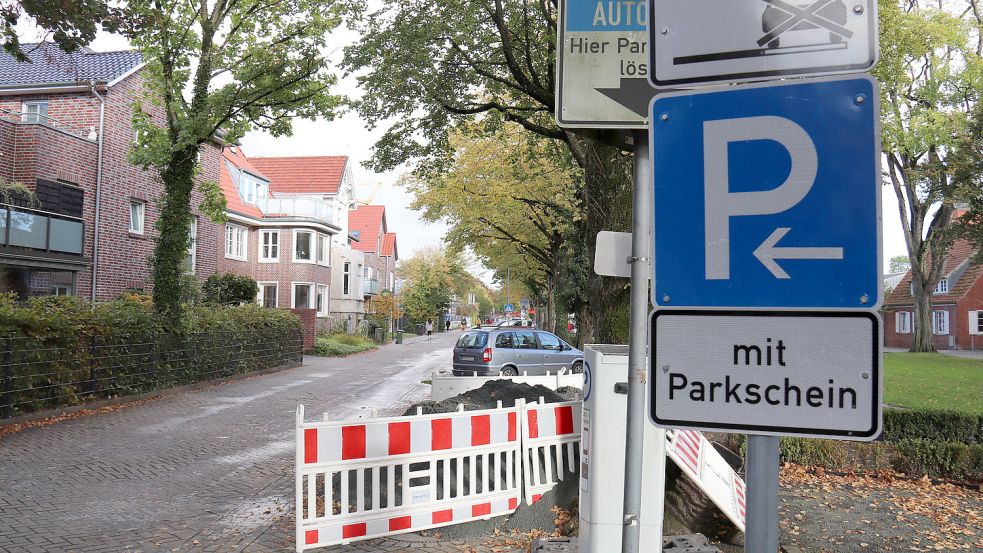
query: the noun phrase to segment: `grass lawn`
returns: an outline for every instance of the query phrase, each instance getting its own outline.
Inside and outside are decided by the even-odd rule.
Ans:
[[[983,360],[959,358],[935,353],[884,353],[884,402],[891,405],[913,408],[949,409],[983,415]]]

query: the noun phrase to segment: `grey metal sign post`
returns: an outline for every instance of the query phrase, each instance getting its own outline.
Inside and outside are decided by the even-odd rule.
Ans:
[[[780,438],[775,436],[752,435],[748,435],[747,450],[747,512],[745,536],[745,551],[749,553],[773,553],[778,551],[778,483]]]

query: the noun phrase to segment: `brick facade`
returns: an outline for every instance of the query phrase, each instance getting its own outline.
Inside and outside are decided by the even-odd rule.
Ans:
[[[163,112],[159,106],[145,101],[143,76],[137,72],[99,93],[105,98],[105,131],[103,139],[103,162],[98,254],[95,253],[95,205],[98,141],[91,139],[99,129],[99,100],[90,92],[0,96],[0,144],[0,176],[33,187],[38,178],[61,181],[80,187],[84,193],[83,219],[85,223],[84,257],[97,264],[96,300],[112,300],[128,287],[151,291],[149,262],[154,248],[154,227],[158,214],[155,203],[162,193],[162,184],[154,171],[144,171],[130,164],[127,158],[135,140],[131,122],[133,105],[141,105],[159,126],[164,124]],[[192,199],[192,211],[197,217],[197,248],[194,272],[201,282],[216,270],[218,256],[214,248],[203,248],[201,244],[216,244],[223,229],[199,214],[197,208],[203,197],[195,190]],[[221,151],[217,144],[203,144],[201,180],[217,181]],[[23,101],[47,100],[49,121],[45,124],[19,122]],[[145,202],[144,234],[129,232],[130,200]],[[76,294],[87,297],[91,296],[92,264],[78,273]]]
[[[310,353],[313,349],[317,328],[317,322],[316,311],[313,309],[287,309],[291,312],[298,316],[302,325],[304,330],[303,337],[303,349],[304,353]]]

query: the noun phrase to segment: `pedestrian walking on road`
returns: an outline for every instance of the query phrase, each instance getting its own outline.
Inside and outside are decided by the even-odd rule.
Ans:
[[[450,318],[445,321],[445,331],[449,331],[451,324]]]
[[[428,339],[428,341],[432,340],[432,335],[434,328],[434,324],[432,319],[428,319],[425,328]]]

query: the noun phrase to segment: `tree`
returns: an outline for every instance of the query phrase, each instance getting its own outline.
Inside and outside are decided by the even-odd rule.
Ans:
[[[256,280],[248,276],[238,275],[231,273],[214,273],[207,278],[201,289],[202,299],[206,302],[221,305],[242,305],[256,300],[258,287]]]
[[[568,237],[581,258],[591,259],[598,230],[626,230],[620,223],[630,217],[630,158],[619,150],[589,139],[604,133],[579,134],[557,127],[554,121],[557,4],[551,1],[504,2],[500,0],[413,0],[388,4],[368,14],[365,0],[346,0],[354,13],[360,16],[355,26],[362,39],[346,50],[343,68],[357,76],[364,94],[351,104],[371,124],[396,121],[376,144],[371,167],[386,171],[411,160],[419,160],[415,173],[420,177],[442,173],[453,161],[451,131],[468,121],[493,134],[506,122],[515,123],[531,133],[560,142],[584,171],[583,180],[571,183],[587,214]],[[624,309],[628,298],[622,281],[586,273],[579,281],[583,286],[574,296],[579,300],[581,339],[607,340],[612,335],[607,324],[608,314]]]
[[[400,308],[398,299],[394,295],[387,293],[372,297],[366,307],[368,318],[374,322],[377,326],[386,329],[387,333],[392,327],[392,322],[397,319],[403,316],[403,310]]]
[[[228,142],[234,142],[251,128],[262,128],[275,136],[290,134],[293,117],[331,116],[338,101],[327,90],[334,81],[324,55],[328,33],[339,24],[339,7],[328,0],[130,0],[126,5],[127,16],[120,29],[142,53],[147,64],[149,100],[160,105],[165,115],[165,126],[157,127],[146,112],[135,108],[134,117],[139,142],[131,153],[131,161],[145,169],[156,169],[165,187],[159,203],[158,237],[152,264],[155,308],[167,317],[176,318],[180,312],[180,279],[183,259],[189,246],[190,206],[200,145],[220,134]],[[203,210],[219,221],[224,217],[224,199],[216,183],[207,183],[201,188],[207,198]]]
[[[109,29],[117,28],[125,15],[121,8],[111,6],[104,0],[62,0],[58,1],[30,0],[13,1],[9,0],[0,0],[0,20],[2,25],[3,49],[20,61],[28,61],[21,48],[15,28],[25,15],[66,51],[71,52],[93,41],[100,24]]]
[[[416,252],[411,257],[400,262],[397,273],[404,281],[401,293],[401,302],[407,315],[415,322],[421,322],[431,319],[438,323],[449,306],[453,295],[466,274],[463,263],[459,255],[435,248],[427,248]]]
[[[908,256],[899,255],[897,256],[893,256],[889,261],[889,273],[905,273],[909,271],[911,266]]]
[[[446,172],[411,180],[406,187],[416,195],[412,207],[423,211],[423,218],[430,221],[445,220],[451,227],[444,240],[457,251],[469,249],[502,280],[509,271],[514,279],[524,282],[532,291],[541,292],[546,305],[547,328],[554,329],[556,322],[556,287],[562,276],[558,271],[563,256],[569,254],[571,243],[566,240],[584,214],[573,183],[581,178],[581,170],[558,143],[523,131],[518,125],[508,124],[488,135],[471,125],[464,125],[450,136],[455,159]]]
[[[911,265],[915,319],[912,351],[933,351],[931,316],[931,294],[941,277],[948,251],[955,234],[950,223],[956,206],[958,185],[954,179],[953,153],[967,130],[969,112],[978,100],[981,87],[983,39],[978,30],[983,18],[976,0],[967,0],[968,9],[952,7],[953,14],[939,9],[940,4],[923,5],[919,0],[883,0],[879,3],[881,35],[881,58],[874,74],[881,80],[882,137],[888,180],[898,198],[900,215]]]

